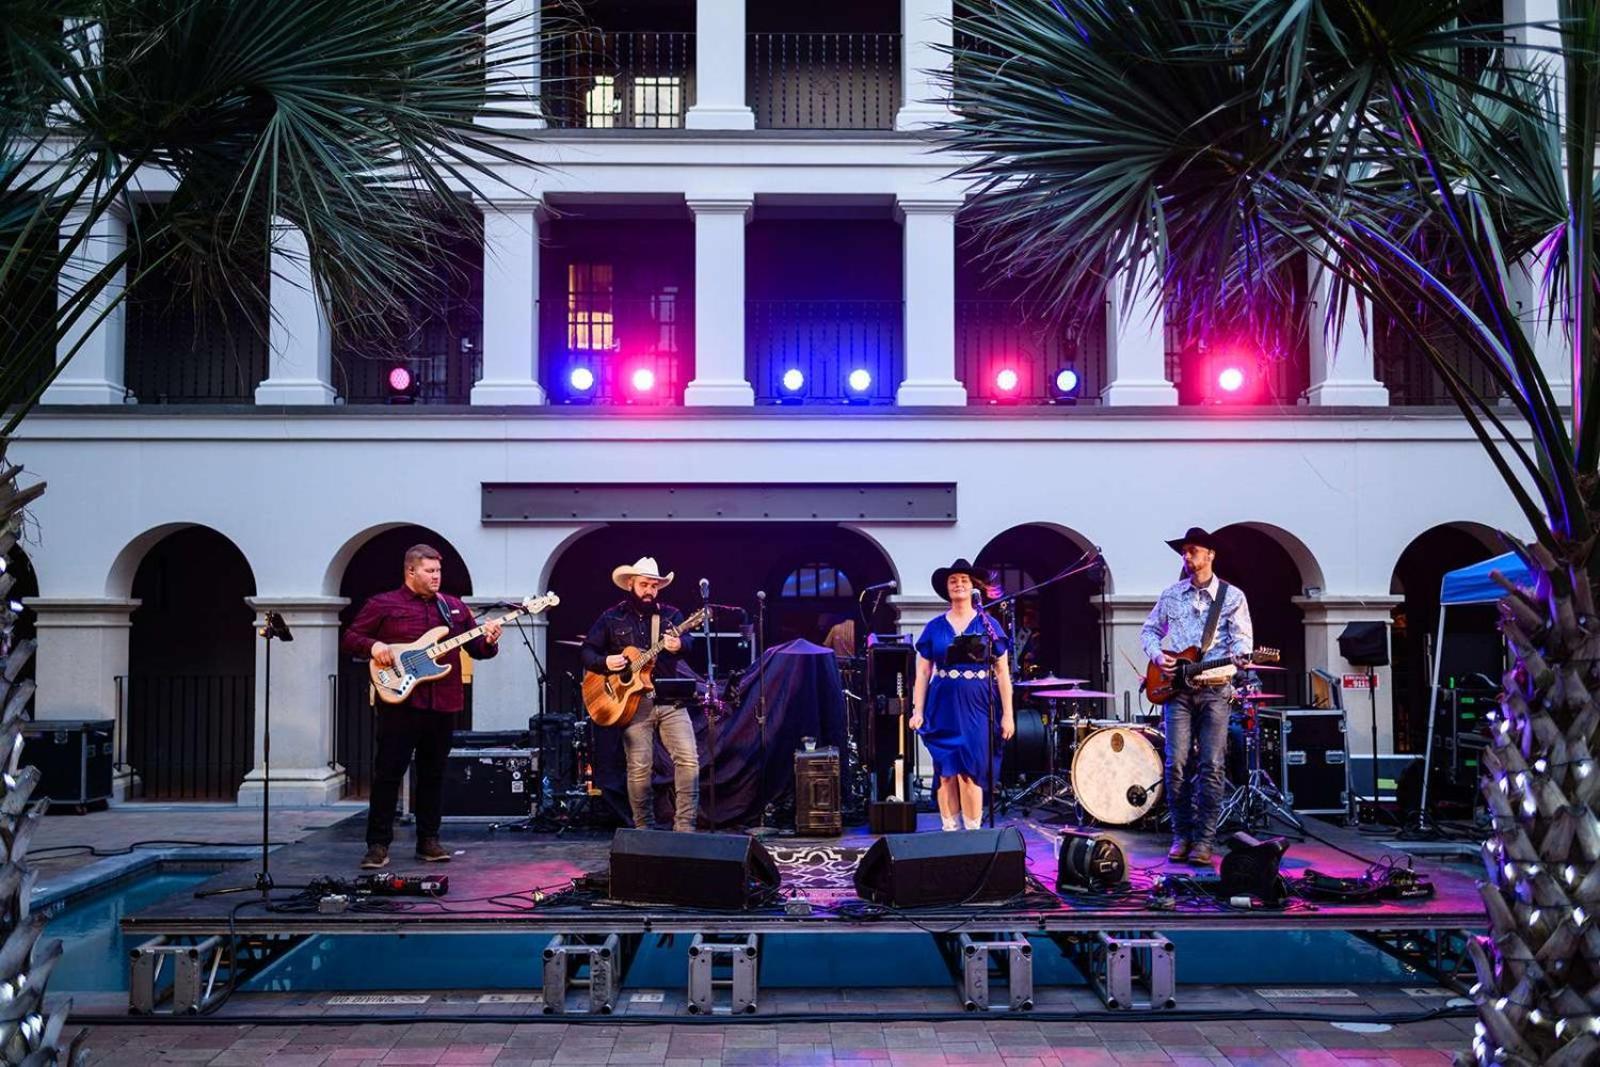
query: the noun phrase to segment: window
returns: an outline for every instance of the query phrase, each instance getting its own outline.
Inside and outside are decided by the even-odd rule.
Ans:
[[[632,105],[633,115],[633,127],[638,128],[681,128],[683,124],[683,104],[682,79],[675,76],[638,76],[633,79]]]
[[[608,129],[616,127],[621,102],[617,94],[615,77],[610,75],[599,75],[594,78],[593,86],[584,93],[584,127],[594,129]]]
[[[832,565],[817,563],[800,566],[785,579],[780,595],[785,598],[829,598],[854,596],[853,586],[845,573]]]
[[[614,271],[611,264],[572,263],[568,267],[568,293],[567,346],[570,351],[599,351],[615,349]]]

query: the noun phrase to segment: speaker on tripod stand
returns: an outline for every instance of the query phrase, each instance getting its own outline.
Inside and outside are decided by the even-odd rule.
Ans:
[[[1377,677],[1373,668],[1389,665],[1388,624],[1380,621],[1348,623],[1337,639],[1340,655],[1352,666],[1365,667],[1369,703],[1371,732],[1370,736],[1371,752],[1372,798],[1375,805],[1379,798],[1379,776],[1377,701]],[[1346,736],[1346,762],[1348,809],[1348,819],[1353,825],[1360,822],[1359,805],[1349,777],[1351,763],[1348,750],[1348,722]]]

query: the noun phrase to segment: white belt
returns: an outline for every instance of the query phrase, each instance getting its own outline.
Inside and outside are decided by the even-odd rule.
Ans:
[[[988,669],[954,669],[936,668],[934,672],[936,677],[981,680],[989,677]]]

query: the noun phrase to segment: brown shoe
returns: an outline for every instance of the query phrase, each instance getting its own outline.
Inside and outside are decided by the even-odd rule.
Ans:
[[[438,838],[425,838],[418,841],[415,854],[418,859],[429,862],[448,862],[451,858],[451,854],[443,848]]]
[[[388,866],[389,860],[389,850],[387,846],[379,844],[370,844],[360,863],[360,868],[369,870],[380,869]]]
[[[1191,846],[1189,842],[1182,840],[1175,840],[1167,855],[1168,861],[1175,863],[1183,863],[1189,859],[1191,851]]]
[[[1193,847],[1189,852],[1187,861],[1190,865],[1210,867],[1212,863],[1214,854],[1211,846],[1204,844],[1200,844]]]

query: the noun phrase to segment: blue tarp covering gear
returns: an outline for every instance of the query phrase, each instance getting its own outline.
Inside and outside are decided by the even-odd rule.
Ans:
[[[756,667],[744,671],[739,689],[718,720],[715,750],[716,808],[715,827],[755,825],[762,807],[793,788],[795,755],[803,737],[816,737],[818,746],[834,746],[840,749],[842,778],[848,781],[846,710],[841,680],[833,651],[801,639],[767,649],[762,658],[766,697],[766,761],[762,767],[756,719],[759,698]],[[595,778],[609,805],[625,822],[629,820],[621,728],[595,728],[594,735]],[[657,737],[654,772],[657,825],[671,826],[672,764]],[[711,747],[704,708],[691,709],[702,767],[700,787],[701,826],[705,828],[710,802]]]
[[[1495,602],[1505,595],[1503,589],[1490,578],[1491,572],[1499,570],[1506,579],[1518,584],[1531,584],[1529,570],[1515,553],[1506,553],[1491,559],[1446,573],[1441,582],[1440,605],[1473,604]]]

